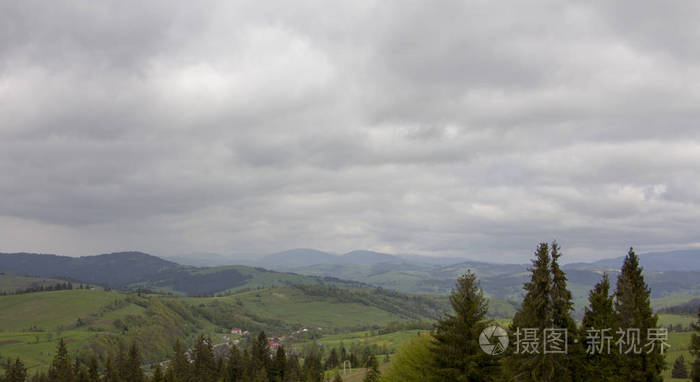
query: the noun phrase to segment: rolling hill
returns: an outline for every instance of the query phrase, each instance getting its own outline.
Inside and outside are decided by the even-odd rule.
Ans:
[[[245,266],[226,266],[202,268],[180,265],[142,252],[123,252],[75,258],[55,255],[21,253],[9,254],[0,254],[0,272],[16,276],[55,277],[74,280],[117,289],[146,289],[179,295],[197,295],[221,293],[229,293],[246,289],[286,286],[295,284],[326,285],[349,288],[356,288],[368,286],[356,281],[346,281],[328,276],[319,277],[272,271],[264,269]]]

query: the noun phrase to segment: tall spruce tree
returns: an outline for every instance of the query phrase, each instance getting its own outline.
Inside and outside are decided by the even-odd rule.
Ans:
[[[7,369],[5,373],[5,379],[0,379],[4,382],[25,382],[27,375],[27,369],[18,356],[14,362],[10,359],[8,359],[8,365]]]
[[[578,340],[578,331],[575,320],[573,319],[572,314],[574,307],[573,297],[567,286],[567,278],[565,272],[560,268],[559,261],[562,255],[558,244],[555,240],[551,245],[551,253],[552,295],[552,327],[566,329],[567,353],[565,356],[558,356],[553,359],[557,364],[557,370],[568,369],[567,373],[562,374],[558,380],[563,382],[570,381],[582,381],[583,377],[582,373],[584,352],[582,347]]]
[[[638,256],[631,247],[622,266],[617,282],[615,309],[619,326],[623,331],[630,329],[639,331],[639,347],[643,347],[648,341],[648,330],[657,328],[657,322],[658,318],[653,312],[650,305],[650,291],[644,279]],[[662,381],[661,373],[665,365],[664,356],[661,352],[661,346],[656,346],[652,352],[647,352],[645,348],[638,353],[633,350],[627,353],[625,348],[620,356],[620,365],[617,375],[624,379],[632,381]],[[626,339],[627,346],[631,346],[631,341]]]
[[[230,349],[229,354],[224,373],[224,382],[240,382],[244,381],[244,371],[246,367],[243,363],[243,359],[239,350],[237,346],[233,345]]]
[[[481,350],[478,342],[479,334],[490,324],[486,319],[488,304],[479,285],[476,276],[470,270],[459,278],[449,297],[454,314],[447,314],[436,323],[432,346],[433,352],[433,372],[436,381],[488,381],[497,376],[498,359],[492,355],[488,355]]]
[[[301,380],[302,374],[298,358],[294,353],[287,358],[287,365],[286,367],[283,382],[297,382]]]
[[[153,377],[151,378],[151,382],[165,382],[166,380],[162,369],[160,364],[157,364],[153,374]]]
[[[605,381],[618,381],[616,374],[617,366],[617,352],[614,348],[614,344],[612,340],[603,341],[603,337],[612,337],[617,326],[614,308],[614,296],[610,294],[610,283],[608,275],[604,274],[602,278],[589,293],[589,306],[585,308],[579,338],[585,349],[586,354],[584,358],[582,373],[586,380]]]
[[[192,370],[194,379],[193,380],[197,382],[207,382],[216,380],[217,374],[217,367],[212,348],[211,340],[203,335],[199,335],[192,349]]]
[[[691,337],[691,343],[689,349],[691,353],[695,358],[695,359],[691,367],[691,371],[690,375],[693,382],[700,382],[700,309],[698,309],[698,321],[691,326],[695,331]]]
[[[549,247],[547,243],[540,243],[535,252],[535,259],[532,260],[531,275],[530,281],[524,285],[525,294],[521,307],[516,311],[511,326],[511,330],[521,337],[525,330],[533,330],[536,337],[532,343],[532,347],[527,349],[517,349],[521,345],[514,341],[515,349],[510,348],[510,355],[506,363],[508,373],[514,381],[556,381],[556,370],[552,356],[543,354],[542,343],[543,330],[552,326],[552,302],[551,298],[552,282],[550,267]]]
[[[111,355],[108,355],[105,362],[104,370],[104,374],[102,380],[104,382],[120,382],[122,381],[119,375],[119,372],[115,364],[112,360]]]
[[[97,359],[93,354],[90,358],[89,363],[88,369],[89,381],[92,382],[99,382],[100,377],[99,373],[99,369]]]
[[[273,361],[271,362],[270,373],[270,380],[274,382],[280,382],[284,380],[284,376],[287,362],[286,353],[283,346],[279,346],[276,351]]]
[[[264,372],[267,379],[267,377],[271,359],[270,354],[270,350],[267,337],[264,331],[261,331],[258,336],[254,340],[251,349],[251,358],[248,372],[251,380],[255,380],[258,374]]]
[[[307,353],[304,359],[302,374],[305,382],[321,382],[323,379],[323,373],[321,361],[321,358],[317,349],[314,347]]]
[[[145,380],[143,372],[141,368],[141,364],[142,362],[139,349],[136,343],[132,343],[129,349],[128,356],[127,354],[124,373],[125,375],[125,380],[131,382],[142,382]]]
[[[172,360],[168,366],[168,371],[167,375],[172,375],[174,380],[169,382],[188,382],[192,381],[192,375],[191,366],[185,355],[185,352],[179,339],[176,339],[173,350],[174,352]]]
[[[57,351],[49,368],[48,378],[53,382],[74,382],[74,377],[73,368],[71,364],[71,360],[63,339],[61,338],[57,345]]]
[[[516,342],[510,352],[506,365],[506,372],[512,379],[520,381],[580,381],[580,349],[574,342],[576,338],[576,326],[571,316],[572,298],[567,286],[566,276],[559,266],[560,253],[558,244],[554,242],[551,247],[546,243],[540,243],[535,252],[535,257],[532,261],[530,281],[524,285],[525,295],[521,306],[513,318],[511,329],[516,335]],[[548,337],[548,333],[557,335],[557,337]],[[572,354],[564,354],[559,352],[572,352]]]

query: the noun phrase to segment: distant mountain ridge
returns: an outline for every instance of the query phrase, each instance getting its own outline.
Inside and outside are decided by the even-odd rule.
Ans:
[[[327,285],[341,287],[367,287],[368,285],[355,281],[347,281],[325,276],[307,276],[289,273],[283,273],[246,266],[196,267],[182,265],[141,252],[118,252],[107,254],[79,257],[72,257],[49,254],[15,253],[0,253],[0,272],[23,276],[64,278],[114,288],[137,289],[147,289],[167,293],[194,295],[210,294],[250,288],[286,286],[295,284],[316,285]]]
[[[688,250],[680,250],[661,252],[654,252],[639,254],[640,260],[640,264],[645,270],[662,272],[667,271],[700,271],[700,249],[692,249]],[[575,269],[619,269],[624,260],[625,256],[600,260],[590,263],[573,263],[565,265],[564,268]]]
[[[476,274],[489,297],[519,301],[523,284],[529,279],[528,264],[500,264],[453,258],[442,258],[434,262],[419,256],[394,255],[371,251],[353,251],[340,255],[312,249],[295,249],[267,255],[257,259],[244,258],[247,264],[211,267],[198,267],[183,265],[141,252],[125,252],[75,258],[64,256],[21,253],[0,255],[0,272],[7,272],[21,276],[56,277],[72,279],[115,288],[143,288],[166,293],[193,295],[224,293],[238,290],[302,284],[309,285],[330,285],[345,288],[381,287],[407,293],[433,293],[444,294],[450,291],[458,277],[469,269]],[[687,250],[662,253],[641,254],[640,259],[654,297],[700,295],[700,251]],[[620,258],[564,265],[572,292],[579,301],[584,300],[588,292],[603,273],[609,273],[614,280],[619,270]]]

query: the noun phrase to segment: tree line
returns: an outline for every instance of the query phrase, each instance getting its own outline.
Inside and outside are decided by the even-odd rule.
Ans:
[[[566,275],[560,266],[561,250],[555,241],[551,245],[542,243],[537,247],[530,271],[530,280],[524,286],[525,295],[521,304],[507,330],[510,346],[500,355],[488,354],[480,348],[479,337],[484,329],[496,324],[486,318],[488,303],[475,275],[469,272],[459,278],[450,295],[450,302],[455,312],[440,319],[431,335],[414,339],[397,353],[383,380],[392,382],[519,381],[531,382],[626,381],[662,381],[661,372],[666,368],[662,343],[652,349],[626,348],[633,345],[622,343],[623,336],[634,333],[639,347],[650,343],[658,329],[657,318],[650,307],[650,291],[644,279],[637,254],[631,248],[623,263],[615,291],[611,292],[610,280],[605,273],[590,292],[582,323],[579,327],[572,317],[573,299],[567,285]],[[532,337],[540,346],[522,351],[522,333],[560,333],[557,351],[544,351],[541,347],[544,337]],[[690,374],[694,382],[700,382],[700,311],[697,322],[693,327],[697,333],[693,334],[690,349],[695,358]],[[607,352],[605,340],[613,347],[625,345],[622,351]],[[594,335],[609,331],[609,335],[603,338]]]
[[[215,348],[209,338],[201,334],[190,349],[185,349],[180,341],[176,341],[169,361],[157,364],[151,373],[144,373],[143,362],[138,345],[134,343],[127,349],[124,345],[120,345],[116,354],[108,354],[104,362],[99,362],[94,355],[86,361],[79,357],[71,357],[62,338],[58,341],[56,353],[47,372],[37,372],[29,377],[26,367],[20,358],[8,359],[4,376],[0,376],[0,382],[207,382],[321,382],[328,373],[334,374],[333,382],[342,382],[340,371],[346,363],[352,368],[364,367],[368,368],[366,381],[371,382],[378,381],[379,375],[377,356],[371,347],[366,346],[360,351],[351,352],[342,345],[332,348],[325,359],[315,346],[310,347],[301,357],[280,346],[272,350],[265,332],[260,332],[247,348],[242,349],[235,345]]]
[[[50,291],[73,290],[74,288],[73,282],[69,282],[58,283],[47,285],[37,285],[25,288],[12,291],[0,291],[0,296],[15,295],[40,292]],[[77,289],[89,289],[92,287],[90,285],[80,283]]]

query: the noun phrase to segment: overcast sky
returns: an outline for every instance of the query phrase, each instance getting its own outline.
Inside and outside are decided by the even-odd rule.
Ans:
[[[700,3],[688,1],[538,1],[287,1],[196,1],[0,1],[0,252],[26,251],[81,255],[136,249],[159,255],[180,255],[195,252],[269,252],[305,246],[339,253],[355,249],[435,255],[457,255],[492,261],[526,261],[539,241],[558,240],[571,261],[622,255],[631,244],[643,251],[700,247]]]

